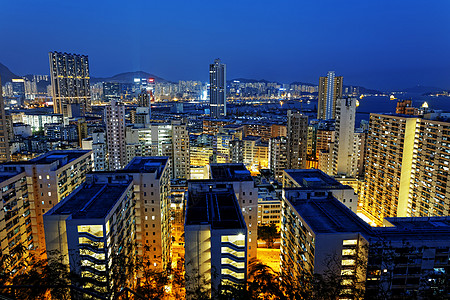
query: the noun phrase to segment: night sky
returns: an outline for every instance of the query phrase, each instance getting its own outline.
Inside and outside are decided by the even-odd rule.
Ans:
[[[5,0],[0,3],[0,61],[17,74],[48,74],[48,52],[55,50],[89,55],[92,77],[110,76],[122,72],[143,70],[170,80],[208,80],[208,64],[219,56],[227,66],[228,79],[239,77],[270,80],[288,83],[295,81],[318,83],[318,77],[331,70],[344,77],[344,84],[354,84],[376,89],[400,89],[417,85],[434,86],[450,89],[450,1],[385,0],[369,1],[319,1],[249,1],[245,0],[205,1],[167,1],[161,0],[129,1],[75,0],[39,1]]]

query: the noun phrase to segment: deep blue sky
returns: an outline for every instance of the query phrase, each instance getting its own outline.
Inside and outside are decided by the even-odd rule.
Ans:
[[[288,83],[293,81],[318,82],[318,77],[331,70],[344,77],[344,84],[352,84],[381,89],[397,89],[417,85],[436,86],[450,89],[450,1],[384,0],[337,1],[333,0],[254,1],[242,0],[210,1],[129,0],[125,1],[81,0],[64,1],[6,0],[0,4],[0,61],[17,74],[48,73],[48,52],[52,50],[88,54],[90,59],[91,76],[100,77],[133,70],[143,70],[170,80],[208,80],[208,64],[219,56],[227,65],[228,78],[239,77],[274,80]]]

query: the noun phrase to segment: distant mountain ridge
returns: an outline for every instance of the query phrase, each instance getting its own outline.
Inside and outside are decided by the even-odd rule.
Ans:
[[[424,86],[418,85],[416,86],[400,90],[398,91],[404,92],[416,94],[422,94],[438,92],[445,90],[445,89],[440,88],[436,87]]]
[[[242,83],[250,83],[254,82],[269,83],[275,83],[280,84],[279,82],[275,81],[270,81],[263,79],[258,80],[254,79],[240,78],[237,78],[233,79],[227,80],[227,84],[228,83],[235,81],[238,81]]]
[[[148,73],[144,71],[136,71],[132,72],[126,72],[114,75],[115,76],[107,77],[91,77],[90,81],[92,82],[90,83],[107,82],[128,83],[133,83],[135,78],[152,78],[156,81],[154,82],[163,83],[169,83],[170,81],[152,74]]]
[[[6,82],[10,82],[15,78],[20,78],[22,77],[15,74],[7,67],[1,63],[0,64],[0,73],[2,84],[3,86]]]

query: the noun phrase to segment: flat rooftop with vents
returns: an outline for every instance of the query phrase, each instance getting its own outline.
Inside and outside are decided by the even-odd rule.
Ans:
[[[58,166],[60,168],[67,164],[88,154],[92,151],[90,150],[56,150],[54,151],[50,151],[40,156],[33,159],[27,161],[11,162],[5,163],[5,165],[32,165],[36,164],[37,165],[52,164],[59,161]]]
[[[169,157],[164,157],[134,157],[123,170],[119,170],[119,172],[128,173],[157,173],[155,178],[160,178],[163,171],[168,162]]]
[[[231,181],[253,181],[250,171],[246,168],[244,164],[240,163],[227,163],[223,164],[210,164],[211,178],[215,180],[222,181],[228,180]]]
[[[344,185],[322,171],[318,169],[289,169],[284,171],[285,175],[283,181],[283,187],[294,187],[304,189],[347,189],[352,187]]]
[[[209,181],[190,182],[188,191],[188,195],[186,209],[185,225],[201,225],[210,224],[212,229],[241,229],[246,230],[246,225],[236,198],[232,185],[221,184],[217,185]]]
[[[285,197],[293,207],[316,234],[319,233],[336,233],[359,232],[367,238],[374,234],[373,233],[371,226],[365,222],[338,200],[330,195],[322,198],[306,199],[299,199],[295,197],[295,188],[290,189],[285,189]]]
[[[85,183],[45,214],[48,216],[53,215],[71,215],[73,219],[90,219],[105,218],[109,212],[114,206],[117,201],[128,191],[132,180],[127,180],[126,182],[120,183]]]

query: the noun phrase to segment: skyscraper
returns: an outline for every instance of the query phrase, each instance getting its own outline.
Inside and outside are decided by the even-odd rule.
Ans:
[[[55,52],[49,52],[50,72],[51,76],[52,94],[54,105],[54,113],[63,114],[66,125],[69,118],[85,115],[90,109],[90,103],[91,99],[90,90],[90,80],[88,56],[75,54]]]
[[[0,79],[0,162],[5,162],[10,160],[9,135],[8,137],[7,123],[6,120],[5,112],[2,89],[1,81],[1,77]]]
[[[219,59],[215,59],[214,64],[210,64],[210,116],[213,118],[218,118],[226,116],[226,65],[221,63]]]
[[[290,110],[288,110],[287,117],[287,129],[288,133],[287,142],[287,169],[302,169],[306,168],[307,146],[308,121],[308,117],[298,112],[293,112]]]
[[[318,119],[335,119],[336,101],[337,99],[342,97],[343,81],[343,76],[335,76],[335,71],[329,71],[327,77],[320,77],[319,84],[319,88],[318,97],[319,95],[318,104]]]

